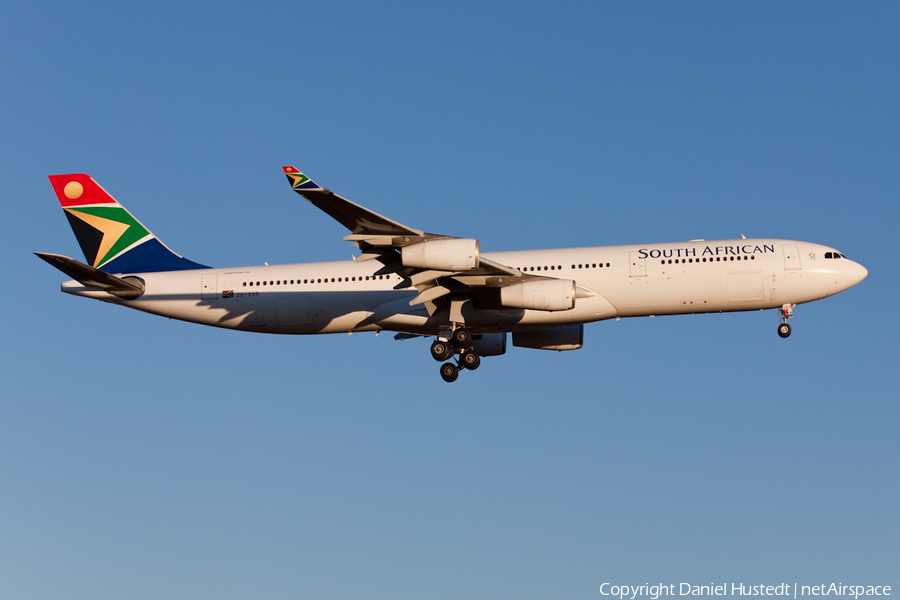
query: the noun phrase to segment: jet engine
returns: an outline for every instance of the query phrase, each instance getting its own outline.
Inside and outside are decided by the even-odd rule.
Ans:
[[[403,247],[401,253],[403,266],[409,267],[447,271],[464,271],[477,269],[480,265],[480,252],[478,239],[444,239],[442,240],[434,240]]]
[[[574,308],[576,297],[576,285],[573,280],[555,279],[529,281],[504,287],[500,289],[501,304],[506,307],[550,311],[570,310]]]
[[[549,329],[513,333],[513,345],[517,347],[561,351],[581,349],[583,345],[583,325],[579,324]]]

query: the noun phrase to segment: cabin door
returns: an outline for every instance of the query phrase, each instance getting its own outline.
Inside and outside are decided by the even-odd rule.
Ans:
[[[783,251],[785,263],[785,269],[790,270],[797,270],[801,269],[799,253],[797,245],[791,244],[783,244]]]
[[[632,251],[630,254],[630,277],[643,277],[647,275],[646,266],[646,259],[641,257],[639,251]]]

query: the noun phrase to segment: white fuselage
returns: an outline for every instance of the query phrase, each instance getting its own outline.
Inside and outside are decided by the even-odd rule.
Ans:
[[[625,317],[770,309],[824,298],[851,287],[866,277],[865,267],[845,258],[824,258],[836,254],[835,249],[806,242],[766,239],[731,240],[485,253],[484,257],[531,274],[572,280],[595,295],[577,299],[572,310],[547,311],[506,308],[483,309],[471,303],[463,309],[466,325],[475,332],[521,331]],[[224,328],[280,334],[313,334],[384,330],[435,335],[449,324],[448,310],[428,311],[423,304],[409,306],[419,292],[414,288],[396,288],[404,281],[397,274],[375,275],[384,266],[376,261],[361,262],[346,261],[132,274],[144,280],[145,293],[137,300],[124,300],[71,281],[62,285],[63,291],[111,302],[157,315]]]

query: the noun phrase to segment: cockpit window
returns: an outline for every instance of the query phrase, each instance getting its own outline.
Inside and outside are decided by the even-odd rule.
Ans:
[[[827,259],[835,259],[846,258],[845,256],[837,252],[826,252],[824,256]]]

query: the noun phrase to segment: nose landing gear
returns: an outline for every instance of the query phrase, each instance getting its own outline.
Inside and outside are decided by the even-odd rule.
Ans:
[[[443,380],[449,383],[454,381],[458,378],[460,369],[476,370],[480,365],[481,359],[472,346],[475,338],[469,329],[459,328],[446,335],[442,335],[431,344],[431,356],[436,360],[443,363],[440,368],[440,373]],[[452,362],[444,362],[456,354],[460,354],[456,364]]]
[[[788,319],[793,317],[792,313],[794,305],[792,304],[785,304],[780,308],[781,322],[777,330],[779,336],[782,338],[788,338],[791,334],[791,327],[787,322]]]

